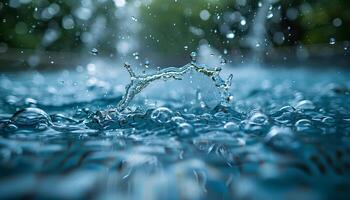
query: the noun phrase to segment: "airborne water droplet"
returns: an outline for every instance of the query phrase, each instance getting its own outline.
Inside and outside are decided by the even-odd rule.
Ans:
[[[195,63],[197,58],[197,53],[195,52],[191,52],[190,57],[192,62]]]
[[[139,58],[139,53],[137,52],[135,52],[132,54],[137,61]]]
[[[225,65],[227,62],[228,61],[224,58],[221,58],[220,63],[221,65]]]
[[[96,48],[92,48],[94,49],[91,49],[90,53],[93,55],[98,55],[98,50]]]
[[[136,22],[139,20],[135,17],[133,16],[132,16],[131,19]]]
[[[147,59],[144,64],[145,68],[149,68],[150,63]]]
[[[231,39],[232,39],[236,36],[235,35],[233,32],[229,32],[231,33],[226,34],[226,38]]]

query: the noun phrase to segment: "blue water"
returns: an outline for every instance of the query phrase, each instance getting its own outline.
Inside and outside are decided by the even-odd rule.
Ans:
[[[223,103],[218,87],[206,76],[192,72],[176,80],[158,80],[151,83],[138,94],[123,112],[115,111],[125,92],[125,86],[130,82],[128,73],[122,67],[108,66],[100,63],[57,72],[22,72],[1,74],[0,82],[0,199],[15,198],[58,199],[205,199],[271,199],[275,198],[312,199],[345,198],[349,195],[350,181],[349,169],[350,165],[350,72],[339,69],[316,70],[308,68],[237,67],[224,66],[221,75],[224,80],[233,73],[232,84],[228,92],[234,97],[229,103]],[[141,73],[145,69],[135,68]]]

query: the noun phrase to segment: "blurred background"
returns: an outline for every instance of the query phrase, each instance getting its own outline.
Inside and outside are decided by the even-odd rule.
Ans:
[[[350,49],[350,0],[232,0],[228,1],[216,0],[97,0],[84,0],[80,1],[62,0],[1,0],[0,5],[0,70],[53,69],[65,68],[87,63],[92,59],[101,58],[115,62],[133,61],[140,64],[144,63],[152,65],[180,65],[189,62],[189,54],[204,45],[217,52],[214,56],[222,58],[224,63],[241,64],[253,61],[257,63],[292,63],[318,62],[310,66],[317,67],[329,66],[335,63],[339,66],[348,67]]]

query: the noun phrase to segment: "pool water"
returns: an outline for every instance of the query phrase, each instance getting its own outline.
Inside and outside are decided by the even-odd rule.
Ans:
[[[228,89],[233,101],[223,103],[218,87],[210,78],[193,71],[176,80],[172,79],[152,81],[120,112],[115,109],[125,93],[125,87],[130,81],[127,71],[121,67],[104,65],[100,63],[56,72],[26,72],[1,74],[0,82],[0,199],[16,198],[55,199],[117,199],[266,199],[312,199],[347,198],[350,194],[350,95],[350,72],[342,69],[317,70],[308,68],[234,67],[224,66],[220,75],[224,80],[233,73],[232,86]]]

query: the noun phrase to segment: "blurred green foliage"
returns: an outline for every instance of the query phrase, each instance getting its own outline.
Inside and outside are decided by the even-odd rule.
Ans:
[[[147,47],[159,50],[161,52],[171,53],[183,51],[184,46],[188,46],[192,50],[198,46],[198,43],[205,42],[219,49],[245,48],[249,48],[245,40],[249,35],[256,20],[256,15],[264,0],[234,0],[230,1],[210,0],[197,1],[195,0],[186,0],[170,1],[154,0],[142,7],[141,13],[144,26],[142,30],[143,41]],[[271,0],[271,6],[266,14],[267,19],[265,24],[267,41],[276,46],[286,46],[302,44],[328,44],[331,37],[339,41],[350,41],[350,1],[346,0]],[[210,13],[210,18],[206,20],[201,19],[200,14],[204,9]],[[225,36],[231,31],[236,35],[233,39],[229,39]],[[201,34],[196,34],[191,31],[191,26],[201,31]],[[268,16],[272,13],[272,17]]]
[[[119,11],[113,0],[85,0],[81,1],[61,0],[6,0],[0,2],[0,43],[5,43],[8,47],[19,48],[43,49],[58,51],[78,51],[85,47],[91,48],[96,47],[105,52],[111,52],[116,51],[116,44],[118,40],[129,35],[120,35],[118,31],[126,28],[120,26],[120,20],[127,20],[118,17]],[[169,1],[159,0],[147,0],[143,1],[129,0],[126,4],[134,4],[138,7],[139,39],[140,46],[148,50],[156,50],[161,53],[169,54],[193,50],[201,43],[207,43],[219,49],[250,48],[246,41],[251,32],[257,13],[260,8],[259,4],[265,0],[233,0],[229,1],[217,0],[173,0]],[[267,40],[269,45],[280,46],[287,46],[301,44],[311,44],[328,43],[331,38],[335,38],[337,42],[350,40],[350,0],[271,0],[271,6],[267,14],[273,16],[267,18],[265,23]],[[226,37],[230,33],[235,33],[233,38]]]
[[[112,41],[116,40],[116,30],[118,30],[117,18],[114,13],[115,7],[113,1],[90,1],[52,0],[10,0],[1,2],[0,3],[0,42],[6,43],[7,47],[18,48],[41,49],[60,51],[77,51],[85,46],[89,47],[100,43],[106,49],[111,51],[114,50],[115,43]],[[97,28],[104,33],[97,37],[92,34]],[[103,22],[100,28],[97,24]],[[91,42],[86,42],[89,40],[95,40]]]

